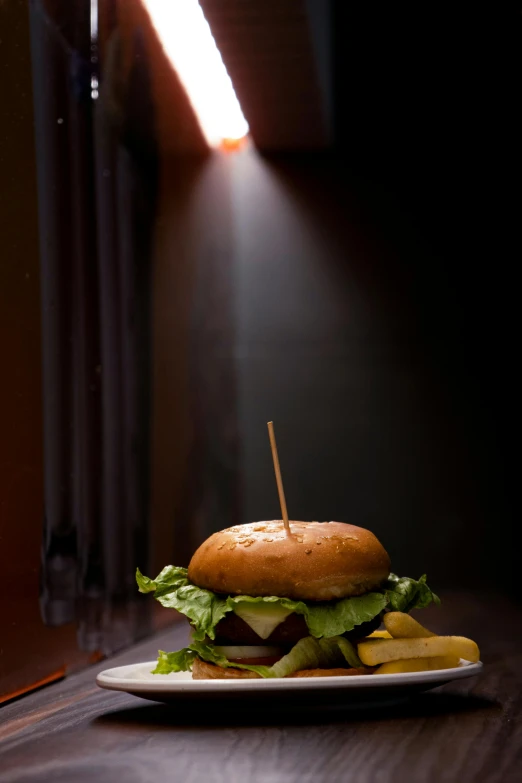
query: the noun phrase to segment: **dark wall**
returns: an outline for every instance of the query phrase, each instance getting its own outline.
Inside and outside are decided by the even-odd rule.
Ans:
[[[520,14],[504,21],[459,9],[405,8],[334,2],[336,149],[332,159],[278,159],[246,176],[256,196],[245,185],[238,209],[241,335],[239,370],[243,391],[248,519],[278,512],[264,427],[266,418],[276,420],[291,514],[306,518],[344,518],[374,527],[390,549],[395,567],[415,574],[425,569],[435,582],[453,584],[495,584],[508,588],[515,580],[512,543],[515,529],[514,425],[517,419],[518,289],[518,138],[515,97],[519,88]]]
[[[409,307],[416,315],[416,335],[430,363],[441,379],[454,416],[463,430],[475,487],[475,499],[484,521],[480,567],[506,584],[513,578],[504,560],[510,549],[515,524],[516,488],[514,427],[517,419],[518,289],[516,282],[521,249],[519,232],[520,198],[520,123],[516,97],[520,90],[522,21],[519,9],[416,6],[391,7],[334,2],[336,67],[337,143],[344,173],[363,180],[369,201],[398,257],[394,268],[410,281]],[[470,536],[477,532],[474,518],[464,526]],[[502,530],[501,542],[496,544],[493,530]]]
[[[333,156],[265,161],[253,154],[237,161],[235,200],[237,285],[237,367],[245,483],[245,520],[278,517],[279,513],[265,421],[275,420],[290,515],[298,519],[340,519],[373,529],[389,549],[396,570],[418,575],[426,569],[435,582],[461,583],[484,579],[479,562],[485,555],[484,536],[487,514],[481,506],[472,446],[452,392],[453,380],[438,364],[423,329],[412,280],[396,242],[386,232],[379,215],[361,188],[339,173],[339,160]],[[433,263],[429,252],[419,241],[415,252],[421,263]],[[409,231],[408,221],[392,204],[399,230]],[[462,561],[473,529],[481,533],[471,541],[471,558]]]

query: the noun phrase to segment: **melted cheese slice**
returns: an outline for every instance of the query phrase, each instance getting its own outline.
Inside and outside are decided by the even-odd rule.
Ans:
[[[278,625],[282,623],[292,612],[277,605],[261,602],[257,604],[245,602],[244,604],[238,604],[234,611],[260,638],[267,639]]]

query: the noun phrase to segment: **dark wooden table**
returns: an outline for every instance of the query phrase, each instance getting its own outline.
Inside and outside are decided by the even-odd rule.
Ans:
[[[437,631],[468,635],[479,641],[486,666],[483,675],[420,695],[405,706],[362,712],[318,710],[270,714],[245,701],[228,707],[196,707],[193,711],[142,701],[129,695],[97,689],[94,680],[96,673],[106,667],[154,658],[157,648],[174,649],[184,643],[185,629],[179,626],[99,665],[0,708],[0,783],[114,783],[220,782],[227,783],[263,783],[329,781],[420,783],[520,783],[522,779],[522,609],[500,597],[455,594],[446,596],[441,610],[426,610],[421,617]]]

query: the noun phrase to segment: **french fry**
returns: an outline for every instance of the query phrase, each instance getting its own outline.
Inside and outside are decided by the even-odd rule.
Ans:
[[[393,638],[423,638],[432,637],[436,635],[424,627],[408,614],[401,612],[389,612],[384,615],[383,621],[386,629]]]
[[[400,639],[373,639],[359,643],[358,648],[358,653],[361,660],[366,666],[374,666],[388,662],[404,659],[433,657],[437,657],[450,655],[465,659],[472,662],[478,662],[480,656],[478,647],[474,641],[463,637],[449,636],[435,636],[426,638]]]
[[[412,672],[431,671],[459,667],[460,658],[448,654],[447,656],[430,657],[422,658],[414,658],[391,661],[382,664],[375,670],[374,674],[390,674]]]
[[[377,630],[368,635],[367,639],[380,638],[389,639],[393,638],[391,634],[386,630]]]

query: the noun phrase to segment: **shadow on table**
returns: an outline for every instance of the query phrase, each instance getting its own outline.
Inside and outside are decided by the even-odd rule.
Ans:
[[[94,719],[96,725],[177,726],[219,726],[228,727],[249,726],[306,725],[355,721],[374,721],[396,719],[419,719],[461,713],[473,713],[483,710],[498,712],[503,708],[499,702],[475,695],[455,693],[421,694],[401,704],[362,706],[364,705],[327,707],[316,705],[290,705],[283,707],[278,703],[271,707],[267,704],[254,707],[246,702],[209,700],[199,700],[195,703],[181,702],[177,704],[151,704],[109,712]]]

